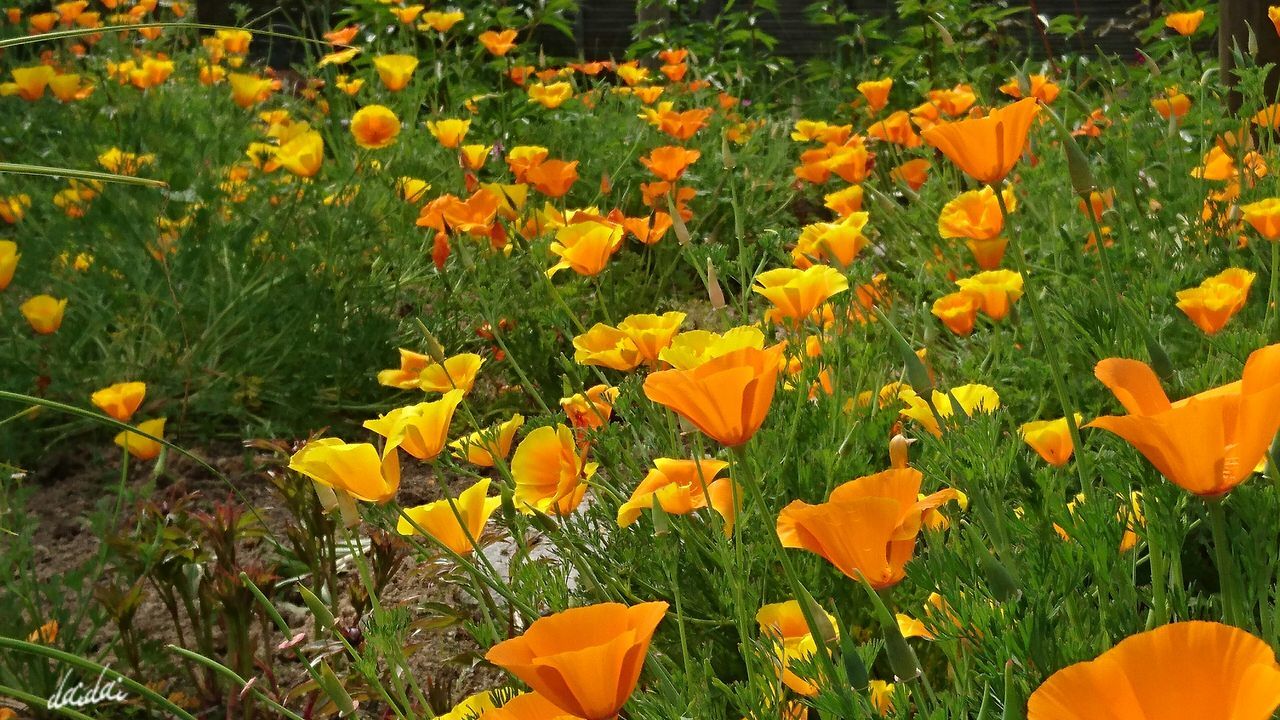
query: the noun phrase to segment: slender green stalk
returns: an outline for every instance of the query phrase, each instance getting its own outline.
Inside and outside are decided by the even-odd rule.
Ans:
[[[249,681],[240,676],[236,672],[215,660],[177,646],[170,644],[166,648],[185,658],[210,669],[242,689],[249,685]],[[305,720],[302,716],[298,715],[276,701],[264,692],[256,682],[247,688],[254,694],[273,708],[284,717],[294,720]]]
[[[49,708],[49,701],[45,698],[11,687],[0,685],[0,697],[8,697],[19,701],[31,707],[44,709],[48,712],[56,712],[76,720],[94,720],[93,718],[69,707],[63,707]]]
[[[157,188],[168,188],[168,183],[159,180],[108,173],[67,168],[15,163],[0,162],[0,173],[5,173],[51,177],[69,178],[134,185]]]
[[[1117,306],[1117,297],[1109,257],[1109,251],[1106,246],[1100,222],[1093,209],[1090,196],[1081,194],[1081,198],[1092,226],[1096,245],[1103,271],[1103,281],[1111,316],[1114,322],[1119,320],[1119,314]]]
[[[190,713],[150,688],[129,678],[114,670],[87,659],[49,647],[12,638],[0,636],[0,649],[31,654],[58,661],[67,665],[94,673],[117,682],[122,686],[139,695],[152,704],[174,717],[184,720],[197,720]]]
[[[1230,553],[1230,546],[1223,503],[1220,499],[1211,499],[1206,501],[1214,545],[1215,559],[1219,576],[1221,598],[1225,622],[1238,627],[1242,627],[1243,618],[1241,613],[1239,592],[1234,565]]]
[[[1075,448],[1076,468],[1083,489],[1089,487],[1090,470],[1088,457],[1084,450],[1078,425],[1075,420],[1075,408],[1070,400],[1063,382],[1066,372],[1060,357],[1054,350],[1055,346],[1050,341],[1037,295],[1033,287],[1024,293],[1031,312],[1032,319],[1037,338],[1043,350],[1047,354],[1051,368],[1052,381],[1066,420],[1071,438]],[[1024,284],[1030,284],[1029,271],[1020,240],[1015,233],[1009,231],[1011,250],[1018,271],[1022,276]],[[1009,213],[1000,189],[993,186],[1004,227],[1009,229]]]
[[[1152,606],[1148,615],[1146,629],[1150,630],[1167,623],[1169,616],[1167,593],[1168,576],[1164,557],[1158,543],[1154,541],[1149,532],[1147,539],[1148,561],[1151,576],[1152,596]]]
[[[1270,240],[1271,250],[1271,275],[1267,311],[1271,316],[1272,320],[1270,338],[1271,343],[1280,342],[1280,240]]]

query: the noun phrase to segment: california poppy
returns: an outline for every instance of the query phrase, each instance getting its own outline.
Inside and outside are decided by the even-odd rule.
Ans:
[[[1060,93],[1060,87],[1046,76],[1041,74],[1034,74],[1027,77],[1029,94],[1026,96],[1039,100],[1047,105],[1052,103]],[[1016,99],[1024,98],[1023,89],[1018,78],[1011,78],[1007,83],[999,88],[1001,92]]]
[[[832,262],[840,268],[848,268],[860,252],[871,243],[863,233],[870,216],[865,212],[852,212],[838,221],[830,223],[815,223],[805,226],[802,230],[792,253],[793,264],[802,271],[817,263],[825,263]]]
[[[700,158],[701,154],[698,150],[690,150],[677,146],[664,146],[652,150],[649,155],[639,159],[641,163],[662,180],[669,182],[674,182],[682,176],[688,166]]]
[[[465,393],[470,391],[485,360],[479,355],[472,353],[464,353],[446,358],[442,364],[434,362],[424,367],[419,373],[417,386],[424,391],[446,393],[453,389],[461,390]]]
[[[1079,663],[1053,673],[1028,699],[1027,720],[1095,720],[1099,718],[1160,718],[1164,720],[1268,720],[1280,704],[1280,669],[1271,646],[1243,630],[1214,622],[1191,621],[1170,624],[1126,638],[1093,660]]]
[[[412,55],[396,54],[382,55],[373,58],[374,66],[384,86],[391,92],[399,92],[407,86],[419,62],[418,58]]]
[[[559,257],[560,261],[546,272],[551,276],[563,269],[571,269],[577,274],[587,276],[597,275],[605,268],[613,254],[620,248],[624,237],[624,232],[621,226],[591,220],[568,225],[557,230],[555,240],[550,246],[551,252]],[[537,168],[530,172],[536,172]]]
[[[1213,335],[1220,331],[1234,315],[1244,307],[1255,273],[1239,268],[1230,268],[1218,274],[1205,279],[1198,287],[1177,291],[1177,305],[1206,335]]]
[[[0,240],[0,291],[5,290],[10,284],[16,271],[17,266],[21,256],[18,252],[18,247],[15,242],[8,240]]]
[[[429,28],[434,31],[440,33],[448,32],[455,25],[465,18],[465,14],[459,11],[427,11],[421,15],[419,27],[421,29]]]
[[[848,577],[857,580],[864,578],[875,590],[891,587],[905,578],[905,565],[914,555],[916,537],[923,525],[925,513],[961,496],[953,489],[942,490],[925,497],[918,495],[924,475],[903,463],[881,473],[856,479],[835,488],[827,502],[813,506],[797,499],[783,509],[778,516],[776,530],[784,547],[804,549],[822,556]]]
[[[812,661],[818,649],[818,644],[809,627],[799,602],[794,599],[784,602],[769,604],[760,608],[756,615],[756,620],[762,632],[773,646],[776,656],[775,666],[784,685],[798,694],[811,697],[817,694],[820,688],[812,679],[800,676],[796,671],[796,661]],[[826,622],[835,634],[830,640],[838,639],[838,624],[834,616],[822,609]]]
[[[385,438],[384,454],[399,448],[420,460],[432,460],[443,450],[452,418],[464,395],[463,391],[455,389],[445,393],[440,399],[395,409],[375,420],[364,421],[363,426]]]
[[[619,526],[627,527],[657,503],[663,511],[672,515],[685,515],[709,506],[724,519],[724,533],[731,534],[736,515],[735,498],[741,498],[743,490],[735,488],[732,479],[715,477],[728,467],[729,463],[713,459],[693,460],[659,458],[654,460],[654,466],[636,488],[629,499],[618,508],[617,519]]]
[[[110,416],[120,422],[128,422],[143,402],[146,392],[146,384],[142,382],[123,382],[115,384],[94,392],[91,397],[91,402]]]
[[[875,123],[868,128],[866,135],[907,148],[919,147],[922,141],[911,123],[910,115],[905,111],[897,111],[882,120]]]
[[[559,159],[552,159],[537,164],[526,170],[524,174],[525,180],[539,192],[551,198],[563,197],[577,180],[579,176],[577,171],[578,161],[567,162]]]
[[[1177,12],[1171,13],[1165,17],[1165,26],[1184,36],[1190,35],[1194,33],[1204,19],[1205,11],[1201,9],[1187,12]]]
[[[878,80],[864,81],[857,84],[856,89],[868,101],[868,106],[872,112],[877,112],[885,107],[893,84],[893,78],[885,78]]]
[[[307,131],[292,138],[279,147],[274,154],[274,160],[290,172],[301,177],[313,177],[319,170],[324,157],[324,147],[323,138],[319,132],[313,131]]]
[[[535,692],[525,692],[517,695],[509,700],[499,708],[492,709],[479,716],[479,720],[581,720],[574,716],[570,715],[543,696]],[[467,714],[456,719],[465,720],[473,715]],[[447,717],[438,720],[455,720]]]
[[[954,333],[961,336],[968,336],[973,332],[978,308],[978,302],[973,295],[962,292],[955,292],[938,298],[931,307],[931,313],[938,318]]]
[[[501,642],[486,653],[486,659],[511,673],[562,710],[587,720],[610,720],[618,714],[637,684],[653,633],[670,606],[664,602],[650,602],[628,607],[617,603],[606,603],[570,609],[536,620],[521,636]]]
[[[1018,272],[1007,270],[989,270],[969,277],[956,280],[956,284],[963,293],[971,295],[975,300],[980,310],[994,320],[998,321],[1007,316],[1012,306],[1023,294],[1023,278]]]
[[[612,415],[613,405],[619,393],[618,388],[607,385],[598,384],[581,393],[560,399],[560,405],[571,425],[577,429],[589,429],[601,427],[608,424]]]
[[[534,83],[528,86],[527,91],[530,102],[535,102],[549,109],[557,108],[573,96],[573,89],[571,84],[567,82],[559,82],[550,84]]]
[[[635,345],[643,362],[653,363],[657,361],[662,350],[668,346],[687,316],[684,312],[672,311],[662,315],[650,314],[639,314],[628,316],[618,326],[618,330],[627,335]]]
[[[756,326],[739,326],[731,329],[722,334],[704,330],[695,330],[680,333],[673,338],[669,346],[659,353],[659,360],[678,370],[689,370],[713,359],[743,348],[763,349],[765,341],[764,333]]]
[[[586,332],[574,337],[573,342],[575,350],[574,361],[580,364],[600,366],[626,372],[635,369],[643,360],[635,343],[628,334],[617,328],[598,322]]]
[[[480,34],[477,38],[490,54],[500,57],[506,55],[515,45],[518,30],[512,29],[507,29],[499,31],[486,31]]]
[[[421,529],[457,554],[464,555],[471,553],[489,519],[501,504],[501,497],[487,495],[491,480],[486,477],[460,493],[455,501],[444,499],[404,510],[405,517],[398,518],[397,532],[402,535],[414,535]]]
[[[1073,454],[1074,446],[1066,418],[1060,418],[1053,420],[1027,422],[1019,428],[1019,432],[1025,442],[1047,462],[1056,467],[1064,466]],[[1074,414],[1077,426],[1083,418],[1079,413]]]
[[[1005,179],[1023,153],[1031,124],[1040,109],[1035,98],[1026,98],[1010,105],[993,110],[985,117],[938,124],[921,133],[925,142],[938,149],[968,175],[982,183],[995,184]]]
[[[140,432],[125,431],[115,435],[114,444],[125,450],[133,457],[141,461],[148,461],[158,457],[164,446],[150,437],[163,438],[166,418],[155,418],[138,424],[136,429]]]
[[[690,369],[661,371],[649,375],[644,384],[645,397],[673,410],[696,426],[703,432],[725,446],[734,447],[746,443],[762,425],[773,398],[784,345],[779,344],[763,350],[748,347],[733,351]]]
[[[1246,479],[1263,459],[1280,426],[1280,343],[1254,351],[1245,364],[1242,379],[1172,403],[1165,394],[1154,371],[1144,363],[1135,360],[1111,358],[1100,361],[1095,368],[1095,374],[1116,396],[1129,415],[1100,417],[1087,424],[1119,435],[1142,453],[1167,480],[1197,495],[1210,498],[1224,495]]]
[[[34,332],[43,335],[48,335],[54,333],[61,327],[67,303],[67,299],[58,299],[46,294],[33,296],[20,306],[20,311]]]
[[[383,105],[369,105],[358,110],[351,118],[350,131],[360,147],[368,149],[378,149],[387,147],[394,143],[401,129],[400,120],[393,111]]]
[[[794,322],[803,321],[832,297],[848,289],[848,280],[839,270],[827,265],[815,265],[803,270],[788,268],[774,269],[757,275],[752,290],[768,299],[777,310],[779,315]]]
[[[342,491],[357,499],[381,504],[394,498],[400,482],[399,454],[393,451],[381,456],[373,445],[367,443],[349,444],[335,438],[322,438],[308,443],[290,458],[289,468],[304,475],[323,486]]]
[[[1280,198],[1268,198],[1256,202],[1247,204],[1240,207],[1243,218],[1248,223],[1261,235],[1269,241],[1280,241]]]
[[[969,384],[955,387],[945,392],[934,389],[931,398],[933,408],[921,397],[909,388],[901,388],[898,392],[900,398],[907,406],[900,411],[903,416],[917,421],[931,434],[938,438],[943,431],[938,422],[938,416],[945,420],[955,414],[955,404],[959,404],[960,408],[966,416],[971,416],[976,412],[991,413],[1000,408],[1000,399],[996,390],[992,387],[980,384]]]
[[[505,459],[510,453],[516,432],[524,423],[524,417],[518,413],[497,426],[477,431],[451,442],[450,447],[454,449],[455,455],[473,464],[483,467],[493,467],[499,458]]]
[[[426,126],[428,130],[441,146],[448,149],[454,149],[460,146],[468,131],[471,123],[470,119],[443,119],[434,121],[427,121]]]
[[[534,510],[555,515],[569,515],[582,500],[588,487],[587,482],[595,473],[598,465],[586,461],[585,452],[580,451],[570,428],[563,425],[539,427],[528,434],[517,447],[510,466],[515,485],[514,498],[518,508],[526,512]]]

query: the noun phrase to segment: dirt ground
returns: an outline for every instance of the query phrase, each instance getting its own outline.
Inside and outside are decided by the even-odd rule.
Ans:
[[[35,491],[26,507],[39,520],[33,547],[38,576],[45,580],[78,567],[98,552],[101,540],[93,530],[90,517],[105,497],[113,497],[120,466],[96,466],[68,457],[34,473],[26,482]],[[205,511],[232,496],[232,486],[244,502],[256,509],[272,534],[283,541],[290,518],[277,491],[261,473],[271,456],[234,445],[224,445],[196,453],[227,478],[218,478],[186,457],[168,455],[164,475],[151,480],[152,462],[131,469],[129,484],[134,493],[163,492],[171,488],[199,493],[197,508]],[[411,639],[416,648],[409,660],[413,674],[438,712],[474,692],[495,687],[504,681],[500,671],[478,662],[478,648],[460,623],[446,627],[415,630]],[[411,617],[421,617],[425,603],[442,603],[474,617],[474,602],[456,587],[441,581],[440,565],[410,555],[380,598],[384,605],[408,607]],[[149,588],[133,622],[140,635],[163,644],[177,640],[170,614]],[[406,462],[397,501],[407,507],[439,498],[439,483]],[[280,609],[294,633],[307,633],[306,649],[326,644],[314,636],[312,620],[297,593],[286,588],[278,593]],[[272,664],[284,688],[309,680],[291,650],[276,650]],[[181,692],[182,675],[163,672],[176,667],[168,657],[150,657],[155,676],[134,678],[170,692]],[[350,604],[343,600],[345,621],[357,626]],[[267,647],[273,648],[287,639],[274,632]],[[245,546],[245,553],[263,553],[263,547]],[[372,706],[363,716],[382,717]],[[237,717],[219,710],[216,716]],[[115,627],[109,624],[103,631],[111,634]],[[342,660],[330,660],[339,668]],[[300,711],[297,701],[289,705]]]

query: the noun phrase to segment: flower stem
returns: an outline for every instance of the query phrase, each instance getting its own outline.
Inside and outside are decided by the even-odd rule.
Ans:
[[[1229,553],[1230,547],[1227,532],[1225,513],[1221,499],[1210,499],[1206,501],[1214,544],[1215,558],[1219,576],[1221,598],[1225,623],[1238,627],[1242,625],[1234,567]]]
[[[1152,604],[1146,625],[1147,631],[1168,623],[1168,617],[1167,584],[1168,580],[1165,559],[1157,543],[1148,534],[1147,543],[1149,568],[1151,574]]]
[[[1118,309],[1116,305],[1117,299],[1109,257],[1100,222],[1094,211],[1090,196],[1086,195],[1081,195],[1087,214],[1090,219],[1094,234],[1096,247],[1098,252],[1103,272],[1103,282],[1109,305],[1111,317],[1116,321],[1120,319]]]
[[[1270,243],[1272,252],[1271,265],[1271,276],[1267,312],[1272,316],[1272,323],[1270,339],[1272,343],[1280,341],[1280,240],[1272,240]]]
[[[1075,409],[1068,396],[1063,381],[1067,371],[1062,367],[1061,358],[1052,349],[1036,293],[1034,288],[1029,288],[1025,293],[1037,338],[1041,346],[1048,355],[1054,387],[1064,414],[1070,435],[1075,448],[1076,468],[1082,488],[1089,487],[1089,459],[1084,451],[1078,426],[1075,420]],[[1020,240],[1016,233],[1009,231],[1010,244],[1017,269],[1023,278],[1024,284],[1030,284],[1028,268]],[[1003,195],[998,187],[992,186],[1001,214],[1004,228],[1009,228],[1009,214]]]

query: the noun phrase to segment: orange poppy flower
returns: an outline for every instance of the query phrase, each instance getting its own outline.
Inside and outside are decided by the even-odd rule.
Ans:
[[[969,111],[976,101],[976,95],[969,84],[958,84],[951,89],[931,90],[926,94],[930,101],[942,113],[952,117],[957,117]]]
[[[587,481],[594,475],[598,465],[586,462],[585,452],[580,453],[571,429],[563,425],[539,427],[528,434],[517,447],[511,460],[510,469],[515,484],[514,501],[523,513],[535,511],[563,516],[570,514],[581,503],[588,487]]]
[[[701,154],[698,150],[690,150],[677,146],[664,146],[652,150],[648,156],[640,158],[641,163],[662,180],[673,183],[680,178],[688,167],[700,158]]]
[[[578,161],[567,162],[562,160],[554,159],[544,161],[530,168],[525,171],[525,181],[532,185],[537,191],[549,197],[556,198],[564,196],[578,179]]]
[[[116,435],[113,441],[116,445],[127,451],[133,458],[144,462],[154,459],[159,456],[164,446],[151,438],[132,431],[125,431]],[[163,438],[166,418],[158,418],[145,421],[137,425],[137,430],[152,437]]]
[[[798,600],[789,601],[765,605],[756,613],[756,621],[773,646],[777,658],[775,665],[781,680],[789,689],[801,695],[812,697],[821,689],[811,679],[799,676],[794,666],[797,661],[812,661],[819,645],[811,633]],[[823,613],[832,630],[838,635],[836,618],[823,609]]]
[[[323,34],[324,39],[336,46],[342,46],[349,45],[361,29],[359,25],[351,25],[344,28],[327,32]]]
[[[491,54],[498,57],[505,56],[510,50],[514,48],[518,30],[512,29],[506,29],[501,31],[486,31],[480,34],[477,39],[486,49]]]
[[[1014,302],[1022,296],[1024,283],[1021,275],[1015,271],[1005,270],[989,270],[967,278],[962,278],[955,281],[961,292],[969,294],[975,298],[981,311],[997,322],[1007,316]]]
[[[898,111],[893,113],[886,118],[870,126],[867,131],[867,135],[908,148],[920,147],[922,141],[911,123],[910,115],[905,111]]]
[[[919,493],[923,475],[900,460],[899,465],[878,474],[859,478],[837,487],[826,503],[811,505],[797,499],[783,509],[778,516],[776,530],[784,547],[805,549],[821,556],[850,578],[857,580],[862,576],[875,590],[891,587],[905,578],[905,565],[914,555],[916,537],[924,523],[926,513],[961,497],[954,489],[945,489],[922,498]]]
[[[700,429],[705,434],[726,446],[733,447],[746,443],[762,425],[772,401],[784,345],[778,344],[763,350],[748,347],[724,354],[688,370],[671,370],[656,372],[646,378],[643,391],[649,399],[673,410]]]
[[[1189,112],[1191,104],[1190,98],[1175,88],[1169,88],[1164,97],[1153,98],[1150,103],[1166,121],[1172,116],[1180,119]]]
[[[499,708],[490,709],[479,716],[479,720],[581,720],[568,714],[545,697],[535,692],[525,692],[514,697]],[[455,720],[446,716],[440,720]],[[468,713],[457,720],[473,715]]]
[[[538,619],[520,636],[500,643],[489,650],[486,659],[511,673],[563,711],[588,720],[613,720],[635,689],[654,631],[670,607],[664,602],[650,602],[628,607],[618,603],[605,603],[571,609]]]
[[[0,240],[0,291],[5,290],[9,286],[16,271],[17,266],[21,256],[18,252],[18,247],[15,242],[8,240]],[[4,202],[1,198],[0,202]]]
[[[360,148],[377,149],[388,147],[393,144],[401,129],[401,122],[392,110],[382,105],[370,105],[360,109],[351,117],[350,130]]]
[[[906,161],[891,171],[891,177],[904,183],[914,191],[918,191],[928,179],[928,172],[930,168],[930,160],[922,158]]]
[[[869,243],[863,232],[869,219],[868,212],[854,212],[834,223],[816,223],[804,227],[792,252],[793,264],[802,271],[817,263],[833,262],[841,268],[848,268],[857,256]]]
[[[397,533],[408,536],[418,534],[418,527],[460,556],[469,554],[474,550],[473,541],[478,541],[488,520],[501,504],[501,497],[487,495],[491,480],[486,477],[460,493],[456,500],[441,499],[428,504],[404,509],[408,519],[400,517],[397,524]]]
[[[464,19],[465,15],[459,11],[427,11],[421,15],[420,20],[419,29],[430,29],[439,33],[443,33],[447,32],[455,25]]]
[[[1273,242],[1280,240],[1280,198],[1269,198],[1241,206],[1240,210],[1244,220],[1250,224],[1256,231],[1266,239]]]
[[[308,443],[290,458],[289,468],[306,476],[321,485],[344,492],[357,499],[370,502],[384,503],[394,498],[400,482],[399,454],[394,451],[381,456],[373,445],[367,443],[349,444],[335,438],[322,438]]]
[[[547,271],[548,278],[563,269],[570,268],[579,275],[592,276],[599,274],[606,266],[610,258],[621,246],[624,234],[621,226],[591,220],[570,224],[557,230],[556,239],[550,246],[551,252],[560,258],[559,262]]]
[[[1206,335],[1213,335],[1220,331],[1232,317],[1244,307],[1255,273],[1239,268],[1230,268],[1206,279],[1197,287],[1176,292],[1178,306]]]
[[[973,295],[962,292],[954,292],[938,299],[932,304],[931,313],[938,318],[954,333],[961,336],[968,336],[973,332],[979,304]]]
[[[59,330],[63,321],[67,299],[58,299],[46,294],[40,294],[32,297],[19,306],[19,310],[35,333],[42,335],[52,334]]]
[[[496,426],[477,431],[451,442],[450,446],[454,451],[455,456],[482,467],[494,467],[497,463],[497,458],[506,458],[510,453],[516,432],[523,426],[525,418],[517,413],[510,419]]]
[[[857,91],[867,100],[868,106],[872,112],[877,112],[885,107],[893,84],[893,78],[884,78],[884,79],[860,82],[856,87]]]
[[[1164,720],[1268,720],[1280,704],[1280,668],[1270,645],[1240,629],[1213,622],[1192,621],[1175,623],[1128,637],[1093,660],[1072,665],[1053,674],[1028,698],[1027,720],[1094,720],[1098,718],[1160,718]]]
[[[735,495],[740,500],[743,491],[735,488],[733,481],[727,477],[716,479],[717,475],[728,467],[729,463],[713,459],[693,460],[659,458],[654,460],[654,466],[633,492],[629,500],[618,507],[617,520],[620,527],[629,526],[657,502],[668,515],[685,515],[709,506],[724,518],[724,533],[731,536],[736,514]]]
[[[432,362],[419,370],[417,387],[426,392],[446,393],[455,389],[461,390],[464,394],[470,391],[474,385],[479,371],[485,360],[479,355],[472,353],[464,353],[444,359],[443,364]]]
[[[860,185],[852,185],[842,190],[824,195],[824,206],[843,218],[862,211],[864,191]]]
[[[628,334],[618,329],[598,322],[585,333],[576,336],[572,339],[575,350],[574,360],[579,364],[601,366],[625,372],[635,369],[643,360],[635,343]]]
[[[663,238],[668,230],[672,227],[673,221],[670,215],[666,212],[656,211],[650,217],[624,218],[621,222],[626,231],[642,243],[646,245],[655,245]]]
[[[412,55],[394,54],[377,56],[373,60],[375,68],[384,86],[391,92],[399,92],[407,86],[419,62],[418,58]]]
[[[773,305],[779,316],[795,322],[801,322],[832,297],[848,290],[848,280],[839,270],[827,265],[814,265],[806,269],[780,268],[756,275],[752,290],[768,299]]]
[[[1179,12],[1171,13],[1165,17],[1165,27],[1172,29],[1179,34],[1183,36],[1187,36],[1193,34],[1200,25],[1204,18],[1205,14],[1205,10],[1197,10],[1188,12]]]
[[[94,405],[113,418],[121,422],[128,422],[143,402],[146,392],[146,384],[142,382],[126,382],[115,384],[92,393],[91,401]]]
[[[366,420],[362,426],[387,439],[382,453],[386,454],[400,448],[419,460],[432,460],[444,449],[451,421],[457,407],[462,401],[464,394],[462,390],[451,390],[435,401],[422,403],[395,409],[375,420]]]
[[[425,123],[428,130],[441,146],[448,149],[456,149],[461,145],[470,127],[471,121],[467,119],[443,119],[435,121],[429,121]]]
[[[619,393],[618,389],[608,385],[598,384],[582,393],[578,393],[560,400],[560,405],[571,425],[578,430],[597,428],[608,424],[612,415],[613,405]]]
[[[1198,496],[1210,498],[1224,495],[1245,480],[1265,457],[1268,446],[1280,428],[1280,343],[1254,351],[1245,364],[1242,379],[1172,403],[1165,394],[1154,371],[1142,361],[1114,358],[1104,359],[1095,366],[1095,376],[1112,390],[1129,415],[1098,417],[1085,427],[1098,427],[1120,436],[1141,452],[1167,480]]]
[[[628,316],[618,326],[618,330],[627,335],[635,345],[643,362],[656,363],[661,351],[668,347],[686,317],[686,313],[674,311],[662,315],[650,314],[639,314]]]
[[[1074,449],[1074,445],[1070,433],[1066,418],[1059,418],[1054,420],[1036,421],[1023,424],[1019,429],[1020,434],[1025,442],[1047,462],[1056,467],[1061,467],[1069,461]],[[1074,413],[1075,421],[1078,426],[1083,419],[1079,413]]]
[[[1060,88],[1044,75],[1038,74],[1029,75],[1029,97],[1037,99],[1047,105],[1053,102],[1060,93]],[[999,88],[1001,92],[1016,99],[1023,99],[1023,90],[1017,78],[1011,78],[1007,83]]]
[[[985,117],[938,124],[921,133],[925,142],[938,149],[968,175],[982,183],[995,184],[1005,179],[1024,151],[1031,124],[1039,110],[1038,100],[1027,98],[1007,106],[993,110]]]

